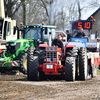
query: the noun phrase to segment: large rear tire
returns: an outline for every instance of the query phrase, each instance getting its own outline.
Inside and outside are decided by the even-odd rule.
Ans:
[[[86,80],[87,78],[88,67],[87,60],[87,52],[86,48],[82,47],[81,49],[80,47],[79,54],[79,74],[80,80]]]
[[[31,56],[30,58],[30,62],[28,66],[29,67],[28,70],[29,71],[27,75],[28,75],[28,80],[33,81],[38,81],[39,79],[39,75],[38,68],[39,64],[38,61],[38,57],[36,56]]]
[[[33,59],[32,58],[34,54],[35,47],[31,46],[33,47],[29,47],[28,49],[27,56],[27,78],[29,81],[29,68],[30,62],[31,60],[29,59]]]
[[[39,47],[35,49],[34,54],[36,56],[38,56],[39,60],[39,64],[43,64],[45,61],[45,48],[41,48]]]
[[[75,57],[68,57],[66,58],[65,69],[65,80],[68,81],[74,81],[75,79]]]
[[[36,56],[38,56],[39,64],[39,65],[44,63],[45,61],[45,48],[41,48],[39,47],[35,49],[34,54]],[[46,76],[44,72],[43,71],[39,71],[39,80],[46,80]]]

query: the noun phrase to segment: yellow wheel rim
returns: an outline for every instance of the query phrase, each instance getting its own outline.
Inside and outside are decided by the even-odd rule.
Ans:
[[[25,65],[27,68],[27,58],[25,61]]]

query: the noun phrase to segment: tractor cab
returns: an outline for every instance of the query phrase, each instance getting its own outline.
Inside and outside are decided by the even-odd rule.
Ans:
[[[23,38],[28,39],[38,40],[41,41],[46,41],[44,40],[48,41],[49,37],[49,32],[51,32],[52,30],[53,34],[52,37],[54,40],[55,36],[54,38],[55,34],[55,30],[56,26],[44,25],[38,24],[40,25],[24,25],[23,28]]]
[[[15,33],[17,29],[18,36],[17,36],[19,40],[20,38],[23,39],[34,40],[35,42],[40,43],[48,42],[49,38],[49,32],[53,31],[52,32],[53,34],[52,35],[52,39],[56,38],[55,37],[55,30],[56,26],[46,25],[42,24],[39,24],[35,25],[22,25],[21,28],[19,28],[15,27],[14,33]],[[21,34],[20,32],[21,30]]]

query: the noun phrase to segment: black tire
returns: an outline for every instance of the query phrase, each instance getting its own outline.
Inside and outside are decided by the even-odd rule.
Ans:
[[[86,48],[82,47],[81,47],[79,51],[79,74],[80,80],[86,80],[87,78],[88,67],[87,60],[87,52]]]
[[[77,57],[79,49],[77,48],[79,47],[74,47],[72,48],[67,48],[66,55],[66,57],[75,57],[76,64],[75,62],[76,66],[75,64],[76,69],[75,72],[76,70],[75,75],[75,79],[78,80],[79,79],[78,72],[78,57]]]
[[[68,81],[74,81],[75,79],[75,57],[68,57],[66,58],[65,69],[65,80]]]
[[[27,74],[27,53],[23,53],[20,57],[19,59],[20,63],[20,70],[23,74]]]
[[[27,57],[27,78],[29,81],[29,69],[30,59],[33,57],[34,53],[35,47],[30,47],[28,48]]]
[[[30,62],[28,66],[29,67],[28,70],[29,71],[27,75],[28,75],[28,80],[32,81],[36,81],[39,80],[39,75],[38,68],[39,64],[38,61],[38,57],[36,56],[31,56],[29,60],[30,60]]]
[[[38,56],[39,60],[39,64],[43,64],[45,61],[45,56],[46,52],[45,54],[45,48],[41,48],[39,47],[35,49],[34,54],[36,56]]]
[[[31,60],[29,60],[32,55],[33,57],[34,53],[35,47],[30,47],[28,48],[27,57],[27,68],[29,64],[29,61]]]
[[[38,72],[38,68],[39,64],[43,64],[45,59],[45,48],[41,48],[39,47],[34,50],[32,46],[28,51],[28,63],[27,64],[28,68],[27,73],[28,77],[27,75],[28,80],[32,81],[36,81],[39,80],[39,73],[41,75],[40,78],[40,80],[44,79],[41,77],[45,77],[44,76],[43,72]]]
[[[67,48],[66,57],[76,57],[78,54],[78,48],[76,47],[72,47],[74,48]]]
[[[41,48],[39,47],[35,49],[34,54],[36,56],[38,56],[39,64],[39,65],[44,63],[45,61],[45,48]],[[46,80],[46,76],[44,72],[42,71],[40,71],[39,74],[39,80]]]

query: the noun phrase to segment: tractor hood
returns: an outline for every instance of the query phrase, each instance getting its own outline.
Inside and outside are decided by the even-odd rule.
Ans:
[[[25,39],[16,39],[18,40],[13,40],[6,42],[9,43],[13,43],[24,42],[30,41],[34,41],[35,40]]]

